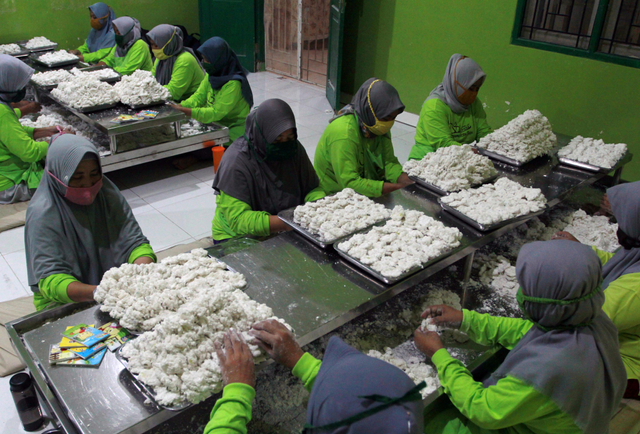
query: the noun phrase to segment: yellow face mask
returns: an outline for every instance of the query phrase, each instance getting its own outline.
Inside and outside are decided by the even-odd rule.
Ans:
[[[155,57],[159,60],[163,60],[167,59],[172,56],[167,55],[164,53],[164,49],[171,41],[175,35],[176,31],[174,28],[174,31],[171,37],[167,42],[162,48],[152,49],[152,51]]]
[[[110,16],[110,7],[109,9],[109,13],[106,15],[100,18],[90,18],[91,27],[96,30],[101,30],[104,26],[104,24],[100,21],[104,20]]]
[[[387,134],[393,126],[396,120],[386,121],[382,121],[378,119],[375,113],[371,103],[370,95],[371,89],[374,84],[379,81],[379,79],[372,82],[368,90],[368,95],[367,95],[369,106],[374,117],[376,121],[374,125],[370,126],[363,123],[368,130],[372,133],[379,136]]]

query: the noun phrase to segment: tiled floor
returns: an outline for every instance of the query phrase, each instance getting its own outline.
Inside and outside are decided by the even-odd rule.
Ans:
[[[185,171],[176,171],[168,159],[142,165],[106,175],[118,185],[131,207],[136,218],[156,251],[163,250],[172,246],[197,240],[209,235],[215,208],[215,201],[211,184],[214,177],[213,168],[209,162],[203,162]],[[325,97],[324,89],[266,72],[249,75],[256,105],[267,99],[280,98],[290,104],[296,117],[299,138],[312,161],[317,144],[333,113]],[[30,295],[27,280],[24,246],[24,226],[0,234],[0,302]],[[0,433],[23,433],[17,414],[12,410],[13,404],[9,392],[8,377],[0,378],[0,406],[9,410],[0,413]],[[401,162],[405,162],[413,142],[415,128],[397,122],[392,131],[396,153]]]

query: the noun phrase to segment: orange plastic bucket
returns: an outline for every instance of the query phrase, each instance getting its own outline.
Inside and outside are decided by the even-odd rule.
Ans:
[[[218,168],[222,157],[226,149],[222,146],[213,146],[212,149],[213,160],[214,170],[217,173]]]

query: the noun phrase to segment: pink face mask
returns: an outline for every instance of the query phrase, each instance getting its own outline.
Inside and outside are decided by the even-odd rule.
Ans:
[[[87,205],[91,205],[94,201],[103,184],[102,178],[92,186],[87,188],[76,188],[70,187],[65,184],[57,178],[49,171],[47,170],[48,174],[67,189],[64,198],[75,204],[86,206]]]

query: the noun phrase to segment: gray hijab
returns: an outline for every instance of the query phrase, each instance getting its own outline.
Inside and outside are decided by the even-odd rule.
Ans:
[[[87,206],[78,205],[65,200],[66,187],[55,180],[48,172],[67,185],[78,165],[83,159],[94,158],[99,161],[99,154],[92,143],[75,135],[65,134],[54,140],[48,149],[46,167],[39,186],[27,209],[25,231],[25,240],[28,282],[34,292],[38,292],[38,281],[54,274],[70,274],[84,284],[98,285],[104,272],[127,262],[132,250],[144,243],[148,243],[123,196],[115,185],[103,175],[103,185],[93,203]]]
[[[369,79],[363,83],[352,100],[350,104],[346,105],[331,121],[345,115],[356,113],[362,130],[365,125],[372,126],[376,124],[376,118],[381,120],[397,110],[403,112],[405,108],[396,89],[390,84],[374,77]],[[375,112],[375,116],[371,109],[372,107]]]
[[[201,68],[203,67],[192,49],[184,47],[182,31],[176,26],[166,24],[162,24],[155,27],[147,33],[147,37],[153,41],[159,48],[163,49],[164,54],[171,57],[163,60],[159,60],[156,69],[155,77],[161,85],[165,85],[170,82],[175,62],[178,55],[185,51],[190,53],[198,62]]]
[[[366,398],[373,395],[379,395],[391,398],[400,398],[416,387],[412,380],[400,369],[381,360],[370,357],[349,346],[336,336],[333,336],[328,343],[324,357],[309,398],[307,410],[307,424],[313,426],[322,426],[338,422],[381,405],[378,401]],[[423,430],[423,403],[421,399],[415,401],[398,403],[379,412],[353,423],[332,429],[324,430],[311,430],[307,432],[321,434],[421,434]]]
[[[590,247],[566,240],[527,243],[521,250],[518,256],[516,270],[518,281],[525,296],[574,302],[566,304],[558,304],[524,301],[521,305],[525,313],[535,324],[511,351],[503,363],[484,384],[487,388],[509,375],[520,379],[551,399],[562,411],[571,416],[577,426],[586,434],[600,434],[608,432],[609,422],[622,398],[626,385],[626,371],[619,353],[617,330],[611,321],[602,310],[604,295],[598,287],[601,277],[601,265],[597,256]]]
[[[285,131],[296,127],[294,114],[287,103],[278,99],[270,99],[257,106],[247,117],[245,124],[245,135],[239,138],[225,151],[213,184],[217,195],[221,190],[226,194],[246,203],[255,211],[265,211],[274,216],[281,211],[304,203],[305,196],[319,185],[319,180],[303,146],[298,141],[298,149],[295,156],[290,160],[280,161],[265,161],[267,143],[273,143],[279,135]]]
[[[480,66],[470,58],[455,53],[449,60],[443,80],[429,95],[427,101],[431,99],[439,99],[447,104],[453,112],[459,114],[467,111],[471,106],[460,103],[457,97],[481,78],[483,83],[486,75]],[[459,84],[465,88],[464,90],[456,83],[456,79]]]
[[[11,108],[10,103],[11,95],[25,88],[34,72],[34,69],[28,66],[23,62],[12,56],[4,54],[0,54],[0,104],[3,104]]]
[[[640,181],[636,182],[623,184],[607,189],[607,193],[613,214],[616,218],[620,229],[629,237],[636,241],[637,245],[640,241]],[[604,280],[602,286],[604,290],[615,280],[624,275],[632,273],[640,273],[640,247],[630,248],[621,247],[615,254],[603,267],[603,274]]]
[[[115,57],[125,57],[129,50],[141,37],[141,27],[139,21],[133,18],[124,16],[116,19],[112,23],[124,37],[124,46],[122,47],[116,44]]]

